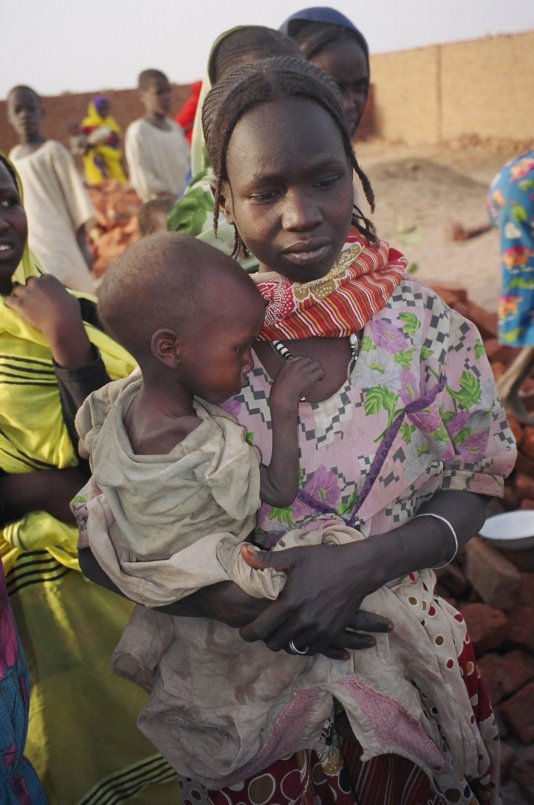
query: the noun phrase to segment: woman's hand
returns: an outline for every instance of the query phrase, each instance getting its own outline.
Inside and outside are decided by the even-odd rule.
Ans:
[[[255,620],[240,629],[241,636],[250,643],[260,639],[273,651],[285,650],[291,640],[300,649],[308,648],[309,654],[322,653],[333,658],[342,658],[346,653],[342,649],[357,649],[369,647],[375,643],[370,635],[356,634],[348,629],[387,631],[393,627],[387,619],[360,611],[360,604],[365,596],[379,587],[382,582],[374,573],[373,546],[367,541],[343,545],[320,545],[294,548],[276,552],[250,551],[250,563],[259,569],[270,568],[287,573],[286,586],[277,600],[269,604]]]
[[[75,519],[69,505],[70,501],[87,481],[87,474],[79,467],[46,470],[44,471],[0,476],[0,497],[5,505],[9,515],[15,520],[33,511],[45,511],[57,519],[70,525],[75,525]]]
[[[76,297],[69,293],[61,282],[54,275],[47,274],[42,276],[29,278],[26,285],[15,284],[11,294],[5,298],[5,304],[16,312],[29,323],[44,334],[49,343],[54,360],[61,366],[67,368],[77,368],[91,363],[95,358],[94,352],[83,325],[79,303]]]

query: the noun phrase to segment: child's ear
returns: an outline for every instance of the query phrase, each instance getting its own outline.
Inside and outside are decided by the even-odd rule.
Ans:
[[[219,208],[228,223],[232,225],[235,224],[235,219],[233,213],[233,202],[231,190],[229,182],[225,180],[222,184],[219,199]]]
[[[174,370],[178,365],[180,361],[179,343],[177,334],[172,330],[163,328],[154,332],[151,338],[151,351],[153,356],[167,367]]]

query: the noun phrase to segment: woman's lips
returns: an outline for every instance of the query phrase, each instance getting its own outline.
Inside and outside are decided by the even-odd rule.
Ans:
[[[313,241],[296,243],[284,250],[284,258],[297,265],[302,266],[312,265],[323,260],[327,254],[331,246],[330,241],[325,239],[317,239]]]

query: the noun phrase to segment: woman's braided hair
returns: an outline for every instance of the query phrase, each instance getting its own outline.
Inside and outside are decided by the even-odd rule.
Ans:
[[[282,98],[299,97],[311,100],[319,104],[333,119],[341,134],[345,152],[361,183],[370,208],[374,212],[374,194],[368,178],[359,165],[353,150],[337,85],[325,72],[305,61],[288,57],[280,57],[244,65],[224,75],[206,96],[202,111],[202,122],[209,158],[216,178],[215,201],[213,225],[216,233],[219,213],[219,201],[223,182],[228,180],[226,158],[229,142],[236,125],[247,112],[264,103]],[[376,240],[376,232],[373,224],[355,204],[352,219],[353,224],[370,243]],[[236,241],[232,257],[236,257],[244,246],[236,230]]]

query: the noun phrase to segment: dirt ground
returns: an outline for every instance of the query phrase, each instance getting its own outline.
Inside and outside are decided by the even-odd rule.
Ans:
[[[412,267],[415,277],[426,283],[436,282],[466,289],[471,300],[492,311],[496,310],[500,285],[497,231],[492,230],[466,241],[454,241],[450,234],[450,222],[457,221],[468,227],[486,224],[485,199],[488,185],[501,166],[519,152],[513,146],[496,149],[488,146],[459,143],[431,146],[394,144],[377,141],[355,143],[358,160],[370,179],[375,192],[376,208],[373,218],[379,235],[405,253]]]

